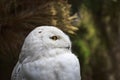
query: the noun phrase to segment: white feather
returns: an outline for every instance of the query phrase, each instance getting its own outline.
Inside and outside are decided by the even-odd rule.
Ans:
[[[27,36],[25,40],[20,54],[19,59],[12,73],[11,80],[81,80],[80,71],[80,67],[79,62],[77,58],[71,51],[71,42],[68,36],[59,29],[51,26],[42,26],[36,28]],[[53,36],[55,36],[60,37],[56,40],[52,40],[51,37]]]

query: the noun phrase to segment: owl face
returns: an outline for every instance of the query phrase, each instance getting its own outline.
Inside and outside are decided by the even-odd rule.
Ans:
[[[55,27],[51,26],[40,26],[42,27],[38,27],[33,30],[28,36],[25,41],[28,42],[30,42],[28,43],[32,45],[30,46],[34,46],[32,44],[36,45],[42,48],[49,49],[57,49],[55,48],[62,49],[71,49],[71,43],[69,37],[59,29]],[[30,38],[32,39],[29,39]]]

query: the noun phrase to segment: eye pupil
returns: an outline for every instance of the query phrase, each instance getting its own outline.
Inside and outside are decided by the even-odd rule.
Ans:
[[[59,38],[57,36],[56,36],[49,37],[53,40],[57,40]]]

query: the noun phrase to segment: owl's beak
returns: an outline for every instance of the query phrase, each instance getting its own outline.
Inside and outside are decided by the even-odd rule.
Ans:
[[[71,48],[72,47],[69,46],[65,47],[66,49],[70,50]]]

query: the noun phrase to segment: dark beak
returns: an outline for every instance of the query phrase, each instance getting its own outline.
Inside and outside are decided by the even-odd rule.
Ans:
[[[66,48],[66,49],[70,49],[70,46],[69,46],[67,47]]]

